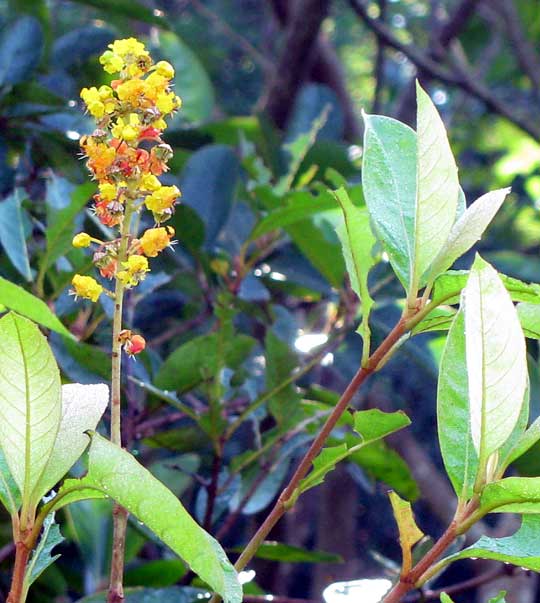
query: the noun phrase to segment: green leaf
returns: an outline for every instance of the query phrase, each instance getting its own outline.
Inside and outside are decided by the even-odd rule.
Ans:
[[[527,477],[511,477],[489,483],[483,488],[481,496],[481,508],[486,512],[512,512],[524,514],[536,514],[540,513],[540,478],[536,477],[531,478]]]
[[[474,558],[489,559],[511,564],[534,571],[540,571],[540,515],[525,515],[522,520],[522,524],[518,531],[511,536],[503,538],[491,538],[483,535],[474,545],[444,559],[445,564],[459,559]]]
[[[391,412],[392,413],[384,412],[378,409],[370,409],[368,410],[355,412],[353,416],[354,430],[363,438],[366,443],[381,439],[408,426],[411,422],[407,415],[401,411]]]
[[[342,563],[343,559],[340,555],[318,550],[308,550],[278,542],[272,541],[265,541],[259,547],[255,556],[261,559],[286,563]],[[242,548],[239,547],[232,550],[236,552],[242,552]]]
[[[0,242],[4,251],[17,271],[28,281],[32,281],[32,273],[30,268],[23,219],[23,211],[21,207],[22,198],[20,189],[18,189],[0,203]]]
[[[400,411],[390,413],[386,413],[377,409],[372,409],[365,411],[357,411],[354,415],[353,420],[354,430],[363,438],[360,443],[353,444],[343,443],[332,447],[324,448],[313,461],[313,470],[300,482],[296,495],[322,483],[327,473],[333,470],[338,462],[344,460],[374,442],[409,425],[410,421],[406,415]]]
[[[34,551],[25,572],[23,586],[23,596],[27,594],[29,588],[49,566],[53,564],[60,556],[60,554],[51,556],[52,549],[63,541],[64,539],[60,532],[60,528],[54,520],[54,513],[50,513],[47,517],[44,522],[42,531],[38,545]]]
[[[0,87],[17,84],[25,80],[39,63],[44,46],[43,32],[39,21],[33,17],[24,16],[11,23],[5,25],[0,35]]]
[[[257,224],[250,235],[250,240],[253,240],[267,233],[279,228],[282,228],[306,219],[308,216],[336,208],[336,200],[331,195],[321,195],[315,196],[310,193],[302,191],[294,191],[283,197],[287,204],[272,211]]]
[[[67,206],[59,210],[53,208],[50,204],[48,209],[46,237],[47,244],[46,251],[40,262],[40,271],[45,270],[55,262],[59,258],[67,253],[71,248],[71,244],[74,232],[74,220],[88,201],[95,189],[94,183],[86,183],[76,187],[71,194],[71,201]]]
[[[182,345],[169,355],[157,373],[154,384],[159,388],[165,390],[175,390],[181,393],[193,389],[204,381],[214,376],[219,366],[219,341],[217,332],[197,337]],[[224,350],[226,366],[234,369],[239,367],[242,362],[246,359],[256,342],[253,338],[245,335],[236,335],[231,339],[226,341]]]
[[[440,366],[437,399],[437,418],[439,443],[446,471],[459,500],[467,500],[472,496],[474,484],[478,470],[478,456],[474,447],[471,434],[464,325],[464,312],[462,308],[455,318],[448,335]]]
[[[455,603],[447,594],[443,592],[440,596],[440,602],[443,603]]]
[[[362,174],[364,196],[375,230],[385,249],[396,274],[407,291],[411,280],[414,249],[415,209],[417,186],[416,134],[413,130],[401,122],[387,117],[364,114],[365,129],[364,140],[364,154]]]
[[[429,268],[423,280],[428,283],[451,267],[453,263],[473,246],[481,237],[483,233],[492,220],[504,201],[511,189],[507,188],[490,192],[484,195],[472,204],[454,224],[444,245]]]
[[[450,304],[454,304],[458,302],[461,291],[466,285],[469,273],[468,271],[447,271],[435,280],[432,297],[432,301],[439,304],[443,303]],[[529,302],[535,304],[540,304],[540,285],[535,283],[529,284],[509,276],[502,274],[498,274],[513,301],[520,302]]]
[[[213,85],[204,67],[195,52],[173,32],[161,32],[159,36],[159,45],[162,55],[175,67],[175,87],[182,100],[182,106],[178,116],[192,122],[203,122],[209,120],[212,115],[215,103],[215,97]]]
[[[209,145],[200,149],[191,155],[184,167],[181,178],[182,202],[195,210],[204,223],[206,236],[205,243],[207,248],[212,247],[221,230],[228,220],[234,200],[239,173],[239,162],[231,147],[224,145]]]
[[[20,507],[21,501],[20,493],[7,464],[4,454],[0,447],[0,501],[11,515],[15,515]]]
[[[70,339],[75,338],[53,313],[45,302],[20,287],[1,277],[0,278],[0,303],[7,308],[25,316],[35,322],[46,328],[50,329]]]
[[[11,472],[22,494],[23,515],[38,503],[42,493],[35,494],[35,490],[51,456],[61,419],[61,391],[59,370],[46,340],[32,321],[10,312],[0,320],[1,361],[0,384],[0,395],[3,401],[0,407],[0,444]]]
[[[361,302],[362,321],[358,331],[363,339],[363,363],[368,360],[370,349],[370,337],[369,316],[374,302],[370,295],[368,284],[368,272],[375,263],[372,254],[372,249],[376,241],[370,226],[369,214],[365,208],[359,208],[352,203],[345,189],[340,187],[334,194],[341,207],[344,217],[344,221],[336,230],[341,242],[343,254],[352,287]]]
[[[450,306],[439,306],[432,311],[419,323],[413,328],[412,333],[415,334],[426,332],[442,330],[447,330],[450,328],[456,314],[456,310]]]
[[[289,378],[292,372],[298,365],[298,358],[288,345],[276,336],[272,331],[268,330],[265,339],[265,367],[266,390],[271,391]],[[281,389],[279,393],[269,399],[267,403],[270,412],[281,429],[286,429],[297,422],[301,413],[301,398],[297,391],[295,384],[292,383],[285,388]]]
[[[510,464],[519,458],[524,454],[535,444],[540,440],[540,417],[538,417],[526,430],[520,437],[509,452],[508,458],[505,464]]]
[[[108,404],[109,398],[109,387],[103,384],[90,385],[74,384],[62,385],[62,416],[58,433],[45,470],[42,474],[35,489],[36,496],[40,498],[58,483],[68,472],[88,446],[88,438],[85,434],[86,431],[95,429]]]
[[[193,571],[213,589],[222,596],[226,603],[240,603],[243,594],[235,572],[219,543],[200,527],[188,513],[173,493],[147,470],[129,453],[95,433],[91,437],[89,456],[89,467],[87,475],[80,480],[67,480],[58,495],[58,504],[53,508],[59,508],[70,502],[83,498],[92,491],[111,497],[152,530],[157,536],[189,565]]]
[[[504,444],[512,432],[520,414],[527,385],[527,366],[525,342],[514,305],[496,271],[481,258],[477,256],[464,291],[466,350],[471,429],[471,435],[483,470],[489,456]]]
[[[452,229],[456,215],[459,190],[457,167],[447,137],[444,125],[436,109],[429,96],[417,82],[416,86],[417,98],[417,194],[415,214],[415,228],[413,254],[413,272],[411,282],[411,288],[414,293],[425,282],[420,279],[443,247]]]
[[[505,597],[507,593],[505,592],[507,591],[500,591],[499,594],[494,597],[490,598],[489,602],[487,603],[506,603],[506,599]]]
[[[313,468],[310,474],[300,482],[299,488],[299,493],[304,492],[324,482],[325,476],[336,467],[337,463],[349,456],[349,450],[344,442],[343,444],[331,447],[323,448],[317,457],[313,460]]]
[[[412,566],[412,547],[425,535],[418,527],[415,521],[411,505],[408,501],[401,499],[394,491],[390,491],[389,496],[393,511],[394,517],[398,526],[399,534],[399,540],[402,552],[402,572],[409,572]]]
[[[517,304],[517,313],[525,336],[529,338],[540,339],[540,305],[525,302]]]

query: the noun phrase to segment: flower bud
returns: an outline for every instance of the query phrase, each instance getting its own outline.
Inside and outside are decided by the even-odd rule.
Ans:
[[[72,243],[73,247],[78,248],[85,248],[89,246],[91,242],[91,236],[84,232],[81,232],[74,236]]]

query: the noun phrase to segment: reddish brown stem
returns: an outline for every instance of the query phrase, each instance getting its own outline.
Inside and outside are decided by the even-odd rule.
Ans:
[[[247,545],[235,564],[237,571],[243,569],[256,553],[261,544],[282,516],[286,513],[289,502],[300,482],[310,470],[314,459],[318,455],[338,421],[345,411],[356,392],[365,381],[377,368],[380,363],[404,334],[407,328],[406,318],[402,317],[378,348],[369,359],[366,366],[359,369],[351,381],[324,425],[300,463],[290,481],[282,493],[268,516]]]
[[[7,599],[6,603],[24,603],[23,594],[24,576],[29,557],[31,550],[23,541],[18,541],[16,544],[16,552],[15,561],[12,579],[11,589]]]

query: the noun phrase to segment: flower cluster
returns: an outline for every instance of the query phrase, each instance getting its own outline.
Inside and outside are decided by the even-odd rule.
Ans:
[[[166,119],[181,107],[181,100],[171,89],[171,81],[174,76],[174,68],[166,61],[153,62],[143,43],[133,38],[114,41],[99,59],[104,70],[115,77],[110,84],[83,89],[80,94],[87,110],[98,123],[92,134],[81,139],[81,147],[91,174],[98,183],[98,191],[94,198],[94,212],[103,225],[120,230],[117,238],[104,242],[83,232],[73,238],[73,247],[82,248],[97,245],[93,255],[93,262],[103,278],[116,279],[116,291],[137,286],[150,270],[148,259],[155,257],[166,248],[173,244],[174,228],[160,225],[170,218],[181,192],[176,186],[163,186],[158,177],[167,170],[167,163],[172,156],[172,148],[162,141],[161,135],[167,126]],[[116,295],[89,276],[75,275],[72,282],[74,295],[96,302],[101,294]],[[151,212],[156,226],[148,229],[139,236],[129,231],[133,215],[145,209]],[[137,353],[144,349],[139,336],[126,331],[129,336],[124,343],[124,349],[129,353]]]

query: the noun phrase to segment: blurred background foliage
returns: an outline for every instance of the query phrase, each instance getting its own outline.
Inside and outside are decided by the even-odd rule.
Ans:
[[[96,58],[114,38],[137,36],[176,67],[176,90],[185,104],[164,135],[176,153],[164,182],[181,186],[184,201],[172,219],[179,245],[152,264],[152,274],[127,300],[126,321],[145,336],[150,344],[140,361],[126,363],[124,441],[145,464],[174,490],[199,521],[221,540],[232,556],[244,544],[280,490],[293,465],[359,365],[358,303],[348,283],[335,229],[340,214],[328,189],[345,184],[356,204],[363,204],[360,184],[362,148],[361,110],[387,114],[410,123],[414,115],[414,77],[428,88],[447,125],[468,203],[489,189],[512,186],[512,193],[480,247],[485,257],[508,275],[540,282],[539,238],[540,216],[540,1],[532,0],[20,0],[0,2],[0,303],[10,295],[38,320],[47,309],[9,287],[9,280],[41,299],[81,341],[77,344],[52,330],[50,340],[66,381],[97,382],[109,379],[110,304],[75,303],[68,290],[72,274],[92,269],[89,255],[70,246],[73,233],[81,229],[108,236],[87,206],[94,190],[79,154],[79,138],[92,131],[92,121],[81,112],[80,88],[108,82]],[[362,450],[301,501],[271,535],[278,544],[266,544],[244,578],[248,601],[263,601],[264,594],[320,600],[323,589],[333,582],[382,577],[393,570],[400,554],[385,492],[391,487],[414,502],[423,531],[436,533],[452,513],[453,497],[443,474],[436,442],[435,409],[437,366],[445,336],[427,334],[408,342],[358,396],[356,406],[406,410],[414,427]],[[109,505],[98,500],[75,504],[59,518],[65,538],[59,561],[42,576],[31,595],[32,602],[74,602],[105,587],[111,526]],[[205,592],[174,556],[136,522],[129,527],[127,585],[136,588],[127,601],[192,601]],[[380,251],[370,280],[377,311],[372,315],[375,344],[399,316],[400,289]],[[0,590],[6,593],[13,556],[6,516],[0,530]],[[535,580],[509,575],[503,585],[520,593],[514,601],[535,601]],[[533,417],[539,413],[538,354],[530,348]],[[519,461],[522,474],[538,474],[538,449]],[[446,584],[470,577],[474,569],[465,563],[445,576]],[[344,423],[332,435],[333,444],[348,438]],[[460,601],[486,600],[472,589],[462,594]],[[459,267],[469,266],[470,253]]]

